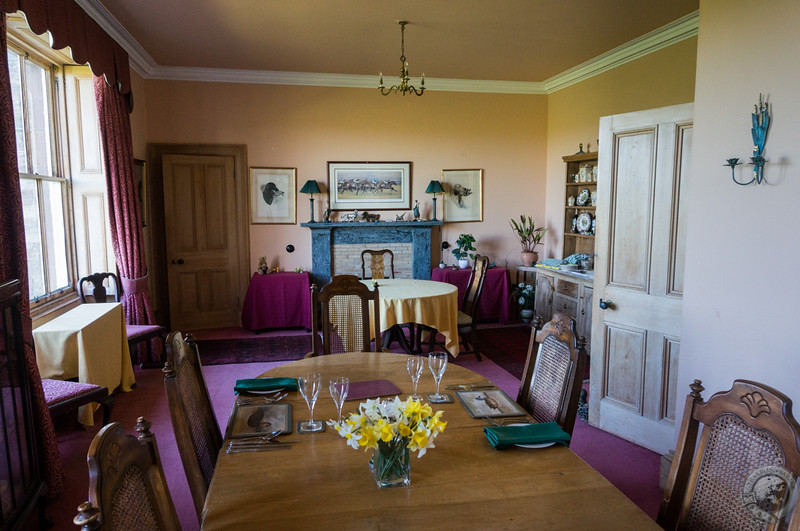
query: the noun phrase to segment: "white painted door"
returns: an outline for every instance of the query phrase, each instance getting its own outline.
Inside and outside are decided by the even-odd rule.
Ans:
[[[660,453],[670,450],[674,441],[676,384],[680,344],[686,226],[685,187],[691,158],[693,103],[607,117],[600,119],[597,225],[590,393],[590,423]],[[607,301],[607,309],[602,309],[601,301]]]

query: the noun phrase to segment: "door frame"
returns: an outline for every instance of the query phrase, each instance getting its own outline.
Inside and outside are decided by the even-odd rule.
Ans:
[[[150,229],[150,241],[148,246],[149,266],[154,292],[152,296],[155,308],[157,322],[170,328],[169,294],[166,245],[162,161],[164,155],[197,155],[228,156],[233,158],[234,166],[236,205],[235,229],[239,253],[238,260],[240,272],[236,281],[236,289],[239,299],[239,307],[243,302],[250,278],[249,211],[247,152],[247,145],[185,144],[165,144],[156,143],[148,145],[147,161],[149,170],[147,187],[150,204],[151,217],[148,225]]]

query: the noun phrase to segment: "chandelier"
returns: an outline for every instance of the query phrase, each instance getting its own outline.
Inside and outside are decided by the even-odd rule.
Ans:
[[[425,89],[424,85],[425,77],[423,72],[421,79],[420,88],[418,89],[409,84],[408,65],[404,52],[404,33],[405,25],[409,22],[404,20],[399,20],[395,22],[401,26],[401,54],[400,58],[401,62],[400,84],[391,86],[389,89],[384,86],[382,71],[379,75],[379,89],[382,95],[388,95],[395,91],[404,96],[410,92],[420,96],[424,93]]]

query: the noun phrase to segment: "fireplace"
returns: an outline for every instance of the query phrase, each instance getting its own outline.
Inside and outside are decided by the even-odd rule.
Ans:
[[[391,249],[395,257],[395,272],[397,278],[430,279],[431,269],[431,250],[432,228],[443,225],[442,221],[422,221],[418,222],[352,222],[306,223],[300,225],[312,230],[312,279],[319,287],[329,282],[333,274],[349,274],[360,275],[360,254],[362,249]]]

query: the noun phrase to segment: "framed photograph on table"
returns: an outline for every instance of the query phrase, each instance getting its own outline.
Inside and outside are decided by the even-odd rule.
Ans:
[[[250,167],[250,196],[251,224],[296,224],[296,168],[274,168]]]
[[[361,211],[384,210],[407,210],[411,208],[411,162],[328,162],[328,184],[331,210],[357,210]]]
[[[442,184],[444,189],[443,200],[443,217],[445,222],[460,222],[483,221],[483,195],[482,191],[483,169],[444,169],[442,173]]]
[[[502,390],[498,389],[489,389],[485,390],[456,391],[456,396],[472,418],[489,417],[523,416],[527,413]]]

